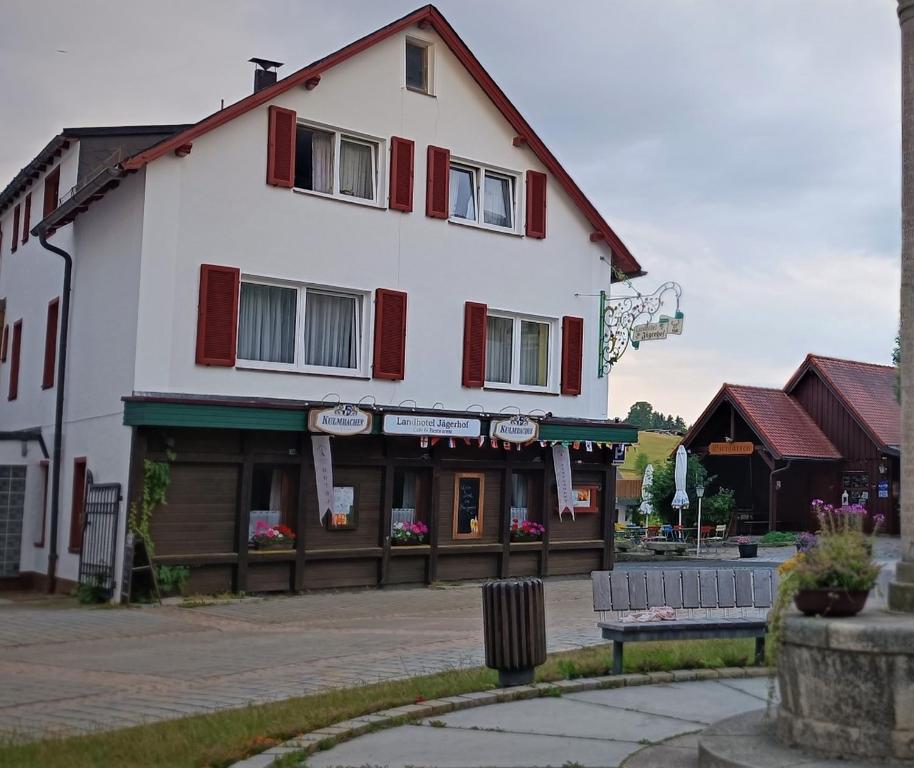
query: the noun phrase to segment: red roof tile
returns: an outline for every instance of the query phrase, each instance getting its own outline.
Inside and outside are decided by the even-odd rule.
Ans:
[[[782,390],[756,387],[725,384],[722,391],[744,415],[762,439],[783,458],[841,459],[840,453],[797,401]]]
[[[807,360],[808,365],[815,369],[845,403],[848,409],[871,435],[885,446],[898,447],[901,442],[901,410],[895,395],[896,367],[845,360],[814,355],[808,355]]]

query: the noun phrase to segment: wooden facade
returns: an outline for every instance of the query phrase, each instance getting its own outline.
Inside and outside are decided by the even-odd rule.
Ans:
[[[736,491],[735,529],[742,533],[756,533],[766,529],[809,530],[817,526],[810,514],[810,500],[817,499],[840,505],[846,492],[849,503],[862,502],[871,514],[885,516],[884,532],[899,533],[899,452],[893,427],[899,409],[893,393],[894,369],[810,355],[783,390],[725,385],[683,440],[687,448],[700,456],[709,474],[716,475],[719,485]],[[755,448],[749,456],[710,455],[710,443],[750,441]],[[858,408],[854,402],[858,397],[867,401]]]
[[[572,442],[570,450],[574,485],[595,487],[597,496],[594,512],[559,518],[551,448],[535,441],[524,446],[492,447],[491,441],[442,441],[422,448],[419,438],[374,434],[331,438],[333,484],[355,488],[357,519],[352,528],[333,529],[319,515],[310,432],[303,431],[155,425],[135,425],[130,498],[134,501],[141,491],[143,460],[169,461],[172,470],[167,503],[154,512],[151,525],[157,564],[190,566],[190,593],[233,591],[261,592],[369,586],[517,576],[585,573],[613,566],[613,526],[616,473],[611,446]],[[265,472],[269,472],[280,499],[281,521],[296,532],[295,548],[287,550],[260,550],[249,547],[249,523],[252,510],[263,497]],[[394,547],[391,541],[392,512],[398,506],[405,471],[414,479],[416,519],[429,526],[427,544]],[[455,483],[467,473],[482,478],[482,522],[473,537],[455,535]],[[519,481],[526,488],[527,518],[546,526],[542,542],[511,542],[512,490]],[[636,437],[636,430],[619,424],[618,433]]]

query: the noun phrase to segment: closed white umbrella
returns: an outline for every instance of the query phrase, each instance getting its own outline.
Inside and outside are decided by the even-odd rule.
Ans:
[[[687,463],[687,455],[685,447],[681,445],[677,448],[674,473],[675,485],[675,494],[672,503],[673,508],[678,509],[679,515],[679,526],[682,526],[682,509],[689,507],[689,501],[686,489]]]
[[[642,501],[639,508],[644,517],[645,523],[653,512],[653,508],[650,499],[650,491],[653,481],[653,467],[650,463],[645,469],[642,481]]]

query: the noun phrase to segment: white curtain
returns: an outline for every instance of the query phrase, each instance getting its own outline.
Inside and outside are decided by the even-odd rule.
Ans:
[[[270,494],[270,509],[282,512],[282,484],[283,474],[282,470],[274,469],[272,472]]]
[[[340,172],[340,193],[368,200],[374,199],[374,173],[371,147],[363,144],[342,140],[341,145]]]
[[[484,223],[505,227],[512,227],[512,214],[513,208],[511,190],[511,183],[509,179],[491,175],[487,173],[485,178],[484,199]]]
[[[312,189],[324,193],[332,193],[332,170],[333,134],[314,131],[312,135]]]
[[[357,298],[352,296],[341,296],[309,290],[306,296],[305,337],[305,364],[310,365],[344,368],[357,368],[357,339],[356,322]]]
[[[512,495],[511,518],[519,523],[523,522],[527,519],[528,507],[528,477],[522,474],[512,474]]]
[[[487,320],[486,369],[486,381],[505,383],[511,383],[511,370],[513,342],[513,319],[489,316]]]
[[[238,342],[238,356],[243,359],[273,362],[294,363],[295,316],[297,295],[294,289],[248,283],[241,283]]]
[[[548,325],[541,323],[521,321],[520,377],[520,383],[524,385],[539,386],[545,386],[547,375]]]
[[[452,166],[450,170],[449,185],[450,213],[453,217],[476,221],[475,180],[475,173],[468,169]]]

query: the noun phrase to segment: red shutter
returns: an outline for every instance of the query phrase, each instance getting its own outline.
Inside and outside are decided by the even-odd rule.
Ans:
[[[240,271],[236,268],[201,264],[196,355],[196,363],[202,365],[225,366],[234,366],[236,357],[236,347],[240,277]]]
[[[403,380],[405,375],[405,357],[407,296],[405,292],[377,288],[375,311],[373,376],[378,379]]]
[[[583,338],[583,319],[578,317],[567,316],[563,317],[562,333],[561,394],[580,395],[582,390]]]
[[[9,325],[4,323],[2,334],[2,342],[0,342],[0,362],[6,362],[7,358],[9,337]]]
[[[443,219],[447,219],[449,215],[449,177],[450,155],[449,150],[429,145],[427,155],[427,179],[426,212],[428,217]]]
[[[45,178],[43,209],[43,219],[52,213],[57,207],[59,196],[60,167],[58,164]]]
[[[21,339],[22,331],[22,320],[20,319],[14,323],[11,356],[11,362],[9,376],[9,385],[8,400],[15,400],[18,395],[18,384],[20,364]]]
[[[269,112],[268,155],[267,183],[275,186],[293,188],[295,169],[296,115],[294,111],[274,106],[270,106]]]
[[[546,174],[535,171],[527,170],[526,206],[526,236],[541,239],[546,237]]]
[[[487,322],[487,305],[474,302],[465,302],[465,316],[462,383],[464,387],[477,388],[484,386],[485,379],[486,357]]]
[[[59,308],[59,297],[49,301],[47,312],[47,320],[42,385],[42,389],[48,389],[54,386],[56,361]]]
[[[69,549],[70,553],[79,552],[81,548],[86,486],[86,467],[87,461],[85,457],[79,457],[74,459],[71,513],[69,537]]]
[[[391,137],[390,197],[389,206],[392,209],[410,213],[413,209],[414,146],[414,141],[397,137]]]
[[[28,193],[25,198],[24,205],[24,209],[22,239],[23,244],[27,243],[29,236],[30,223],[31,203],[31,193]]]
[[[20,215],[20,205],[18,204],[14,207],[13,222],[13,228],[10,252],[12,253],[16,251],[18,247]]]

